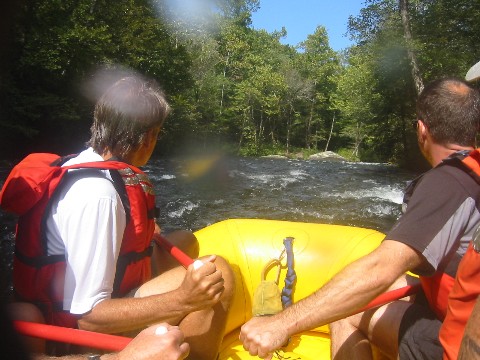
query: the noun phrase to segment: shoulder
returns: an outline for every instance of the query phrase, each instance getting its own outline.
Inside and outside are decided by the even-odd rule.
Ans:
[[[101,218],[110,214],[116,213],[118,209],[123,209],[123,204],[114,186],[111,181],[105,178],[97,177],[85,177],[72,182],[67,183],[61,190],[57,202],[56,200],[57,211],[62,214],[63,218],[67,218],[70,216],[78,216],[75,214],[82,214],[88,218],[93,222],[97,221],[96,217]]]
[[[429,192],[436,191],[440,195],[448,195],[454,193],[462,192],[467,194],[478,193],[480,192],[480,186],[467,172],[455,166],[447,165],[441,165],[431,170],[424,175],[418,186],[422,191]]]
[[[88,162],[97,161],[103,161],[103,158],[92,149],[94,148],[89,148],[84,150],[74,157],[70,159],[62,165],[65,166],[79,164]]]
[[[108,171],[93,169],[76,169],[74,170],[69,170],[64,181],[62,192],[65,193],[78,193],[80,197],[87,199],[89,198],[103,196],[111,198],[115,198],[117,194]],[[103,158],[98,154],[94,152],[93,148],[88,148],[80,153],[75,157],[66,162],[63,166],[80,164],[95,161],[103,161]]]
[[[117,192],[111,180],[104,176],[83,176],[77,179],[77,177],[67,180],[66,189],[69,193],[78,193],[79,197],[85,198],[83,199],[104,197],[109,198],[116,199],[117,195]]]

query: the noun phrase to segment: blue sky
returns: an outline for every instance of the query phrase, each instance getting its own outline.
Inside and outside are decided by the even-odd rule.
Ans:
[[[364,4],[364,0],[260,0],[260,9],[252,15],[252,24],[255,29],[264,29],[270,33],[276,30],[281,30],[283,25],[287,31],[287,37],[281,40],[284,44],[296,45],[306,39],[309,34],[313,34],[318,25],[322,25],[327,29],[330,45],[334,50],[338,51],[347,47],[352,44],[346,35],[348,19],[349,15],[357,16]]]

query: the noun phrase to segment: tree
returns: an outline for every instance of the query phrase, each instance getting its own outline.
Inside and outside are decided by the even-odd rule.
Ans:
[[[308,98],[308,113],[305,120],[305,146],[308,148],[316,148],[319,140],[326,140],[331,128],[331,122],[334,116],[330,104],[330,98],[336,87],[333,76],[337,74],[340,68],[338,56],[329,46],[328,37],[326,30],[323,26],[318,26],[313,34],[309,35],[305,41],[301,43],[300,47],[304,52],[298,55],[299,59],[298,68],[300,72],[313,86]]]
[[[412,69],[412,74],[415,85],[417,91],[417,95],[421,93],[424,87],[423,81],[415,53],[412,47],[412,39],[413,39],[410,27],[410,23],[408,11],[408,0],[399,0],[399,5],[402,22],[406,44],[408,57],[410,61]]]
[[[371,62],[372,60],[367,52],[358,51],[352,52],[349,59],[350,65],[337,77],[337,89],[333,97],[333,105],[340,113],[340,117],[339,122],[342,127],[342,135],[352,140],[352,156],[359,158],[361,145],[366,141],[372,140],[372,119],[374,119],[383,97],[374,90],[377,86],[375,76]]]
[[[188,64],[189,59],[183,48],[175,48],[165,28],[157,19],[147,0],[128,0],[112,3],[86,0],[72,1],[37,0],[32,2],[25,2],[19,15],[20,20],[14,30],[11,74],[8,87],[4,88],[3,96],[9,100],[2,111],[9,116],[9,122],[2,123],[17,140],[30,145],[23,148],[24,152],[47,148],[51,151],[76,151],[88,137],[88,130],[91,119],[91,103],[83,99],[79,91],[81,82],[88,77],[93,68],[103,65],[110,68],[125,67],[135,70],[158,80],[169,95],[189,87]],[[18,130],[15,135],[12,131],[13,125]]]

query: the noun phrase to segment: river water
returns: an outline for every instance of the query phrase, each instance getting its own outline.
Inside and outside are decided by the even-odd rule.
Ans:
[[[260,218],[360,226],[385,231],[389,229],[400,214],[403,190],[407,182],[415,176],[390,165],[328,161],[307,161],[265,158],[223,158],[218,161],[202,175],[197,175],[200,170],[192,171],[190,162],[158,160],[152,161],[145,169],[154,183],[158,196],[157,201],[161,211],[159,222],[165,228],[184,228],[196,230],[218,221],[230,218]]]
[[[216,222],[230,218],[258,218],[347,225],[371,228],[384,232],[388,230],[400,215],[403,190],[409,180],[416,175],[387,164],[358,163],[337,161],[301,160],[292,160],[272,158],[227,158],[214,156],[193,160],[152,159],[144,169],[154,184],[157,195],[157,203],[161,210],[158,222],[164,230],[182,228],[194,231]],[[11,266],[11,256],[13,248],[15,217],[0,211],[1,272],[6,275]],[[0,169],[0,186],[10,170],[6,166]]]

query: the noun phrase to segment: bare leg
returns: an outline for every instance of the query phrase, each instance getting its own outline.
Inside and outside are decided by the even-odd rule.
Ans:
[[[368,326],[368,329],[362,329],[363,331],[367,330],[370,342],[378,348],[380,352],[390,359],[398,359],[398,338],[401,321],[406,311],[412,304],[405,301],[395,301],[376,310]]]
[[[331,357],[333,360],[348,359],[373,359],[372,349],[369,341],[366,335],[359,329],[362,318],[366,317],[366,314],[362,313],[340,320],[329,325],[331,336]]]
[[[409,302],[411,298],[406,298],[405,301],[396,301],[377,309],[373,309],[360,314],[357,314],[330,324],[331,337],[332,341],[331,350],[332,359],[362,359],[385,358],[396,359],[398,352],[398,333],[401,320],[405,312],[411,304]],[[411,278],[402,276],[391,286],[389,290],[400,288],[412,282]],[[376,349],[371,349],[373,344]]]
[[[10,317],[14,320],[33,322],[45,324],[45,320],[43,315],[41,311],[34,305],[30,303],[22,302],[15,302],[8,304],[7,310]],[[30,353],[45,353],[46,349],[46,343],[44,339],[36,338],[34,337],[22,336],[22,340],[26,347]]]
[[[206,309],[190,313],[178,323],[185,336],[185,340],[190,346],[190,352],[189,359],[207,360],[212,360],[216,358],[224,333],[228,312],[235,288],[235,278],[230,266],[226,260],[218,256],[214,263],[222,273],[225,289],[219,302],[211,308]],[[183,280],[185,271],[182,267],[177,267],[169,270],[141,286],[134,296],[141,297],[166,292],[177,288]]]
[[[207,359],[211,360],[216,359],[224,334],[225,327],[229,309],[235,288],[235,278],[229,264],[222,257],[217,257],[215,263],[218,269],[222,271],[225,289],[219,302],[211,308],[206,309],[189,314],[181,321],[180,326],[185,335],[185,340],[190,346],[190,354],[188,359]]]

